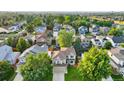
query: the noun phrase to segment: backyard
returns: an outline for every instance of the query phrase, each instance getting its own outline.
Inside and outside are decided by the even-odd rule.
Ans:
[[[65,76],[65,81],[81,81],[82,80],[80,75],[79,74],[78,69],[77,71],[77,66],[69,66],[68,68],[68,72]]]

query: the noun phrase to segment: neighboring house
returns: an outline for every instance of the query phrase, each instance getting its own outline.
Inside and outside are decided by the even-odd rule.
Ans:
[[[109,52],[108,50],[108,55],[109,55],[111,59],[110,63],[112,66],[114,68],[120,73],[124,75],[124,48],[112,48]]]
[[[46,33],[42,33],[40,34],[39,34],[35,36],[36,44],[40,45],[48,43],[47,42],[47,37]]]
[[[100,34],[100,30],[99,26],[94,26],[88,30],[94,35],[99,35]]]
[[[15,32],[21,29],[22,25],[21,23],[17,23],[8,28],[11,32]]]
[[[62,29],[64,29],[68,32],[73,32],[75,34],[76,31],[75,30],[71,25],[63,25]]]
[[[111,42],[113,47],[117,47],[122,43],[124,43],[124,36],[107,36],[106,39],[109,39],[107,40]]]
[[[0,47],[0,61],[1,61],[5,60],[10,62],[10,64],[16,64],[16,62],[20,54],[20,52],[13,52],[12,47],[11,47],[7,45],[4,45]]]
[[[10,31],[4,28],[1,28],[0,26],[0,34],[9,33]]]
[[[61,48],[60,51],[53,51],[52,55],[53,63],[53,64],[58,65],[66,65],[64,64],[74,65],[76,60],[76,53],[74,48]]]
[[[78,31],[80,35],[84,35],[88,32],[88,28],[84,26],[82,26],[78,28]]]
[[[58,37],[60,30],[64,29],[68,32],[72,31],[72,33],[73,31],[75,35],[75,30],[72,26],[68,25],[63,25],[62,27],[62,24],[55,24],[53,28],[53,37],[56,37],[54,38]]]
[[[81,40],[81,45],[85,51],[86,50],[91,46],[91,39],[90,38],[86,38],[85,36],[85,38]]]
[[[95,38],[99,39],[100,43],[101,41],[101,46],[104,47],[105,43],[108,41],[110,41],[104,36],[98,36]]]
[[[58,34],[62,27],[62,24],[55,24],[53,28],[53,36],[56,37],[58,36]]]
[[[111,29],[109,27],[100,27],[100,31],[104,32],[102,33],[106,33]]]
[[[48,46],[45,44],[41,46],[40,46],[36,44],[32,46],[24,51],[19,57],[19,62],[21,63],[25,63],[25,59],[27,56],[27,55],[31,54],[35,54],[39,53],[44,52],[48,53]]]
[[[36,27],[35,30],[36,33],[44,33],[47,29],[48,28],[44,25],[42,26]]]
[[[95,38],[94,38],[92,39],[91,40],[92,44],[96,46],[101,47],[102,45],[101,41],[99,39]]]

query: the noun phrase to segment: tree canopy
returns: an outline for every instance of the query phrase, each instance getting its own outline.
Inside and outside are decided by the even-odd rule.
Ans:
[[[80,76],[81,74],[83,80],[90,81],[98,81],[104,79],[102,78],[106,78],[111,75],[112,69],[109,63],[109,56],[108,56],[106,51],[101,49],[97,49],[96,47],[92,47],[88,52],[85,52],[80,63],[79,64],[78,69],[80,73]]]
[[[108,33],[109,35],[120,36],[123,34],[123,31],[120,30],[116,28],[111,28],[109,32]]]
[[[65,30],[61,30],[59,33],[58,39],[57,39],[60,46],[61,47],[68,47],[72,46],[73,36],[73,32],[66,32]]]
[[[41,81],[52,80],[52,70],[51,59],[48,55],[47,53],[40,53],[35,55],[29,54],[28,57],[26,59],[26,63],[21,66],[20,69],[22,75],[24,80],[29,81]]]
[[[16,46],[17,50],[21,52],[21,53],[30,46],[28,42],[26,42],[26,40],[22,37],[20,37]]]
[[[107,41],[108,42],[105,42],[104,48],[107,49],[111,49],[112,45],[111,42]]]
[[[1,61],[0,64],[0,81],[7,80],[8,80],[12,77],[15,72],[15,71],[11,64],[8,63],[10,62],[5,61]]]

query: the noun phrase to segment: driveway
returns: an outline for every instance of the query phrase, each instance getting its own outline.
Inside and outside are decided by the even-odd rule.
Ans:
[[[67,66],[63,65],[65,66],[54,66],[53,69],[53,81],[64,81],[64,76],[66,72],[67,74]]]

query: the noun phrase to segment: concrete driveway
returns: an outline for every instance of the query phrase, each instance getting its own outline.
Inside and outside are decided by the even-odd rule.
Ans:
[[[67,74],[67,66],[63,65],[65,66],[54,66],[53,69],[53,81],[64,81],[64,76],[66,72]]]

